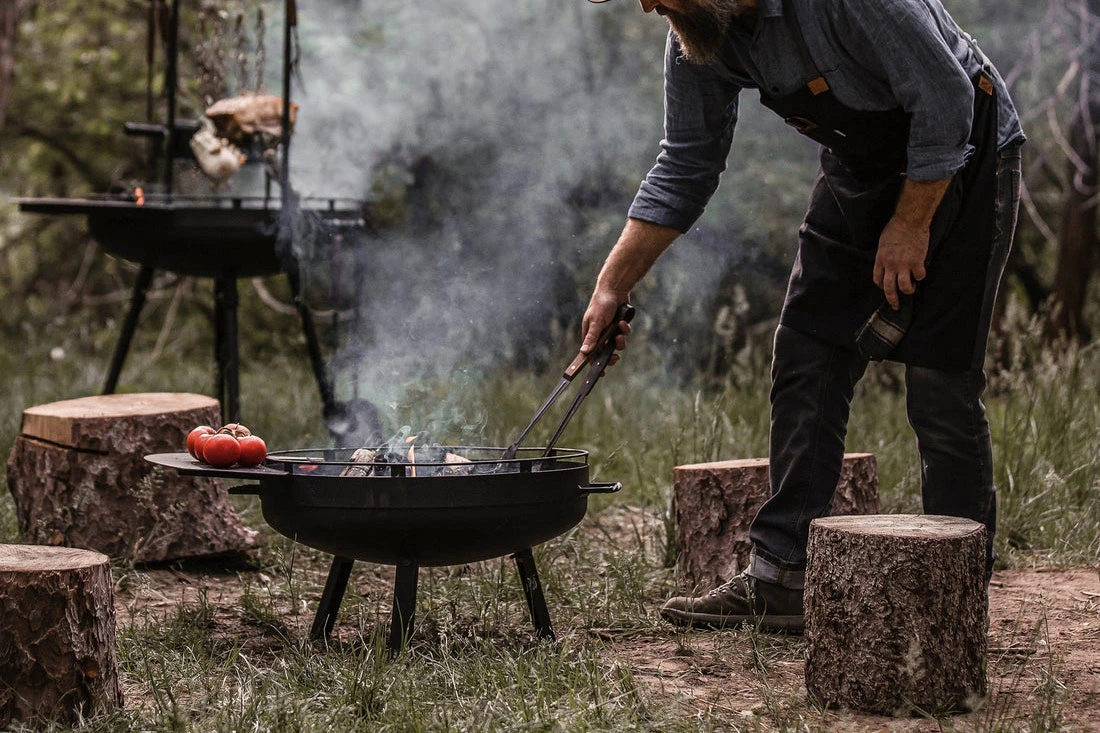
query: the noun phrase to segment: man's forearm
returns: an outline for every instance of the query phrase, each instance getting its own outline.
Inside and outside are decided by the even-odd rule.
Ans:
[[[914,229],[929,229],[934,215],[952,179],[947,179],[931,181],[917,181],[910,179],[906,179],[896,207],[894,217],[902,224]]]
[[[680,234],[679,230],[635,219],[628,219],[626,226],[603,265],[582,321],[582,354],[589,354],[596,345],[598,335],[611,321],[619,305],[627,300],[631,291],[659,257]],[[623,324],[623,335],[619,337],[618,348],[625,348],[625,336],[629,334],[629,324]]]
[[[635,219],[629,219],[617,242],[609,254],[598,276],[596,289],[627,295],[649,270],[655,262],[681,233],[675,229]]]

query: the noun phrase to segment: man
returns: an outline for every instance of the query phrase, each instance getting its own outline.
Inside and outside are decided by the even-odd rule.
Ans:
[[[919,445],[924,512],[972,518],[988,527],[987,578],[992,569],[995,502],[989,429],[980,399],[986,382],[982,366],[992,310],[1017,218],[1022,129],[1002,79],[970,37],[962,32],[937,0],[640,0],[643,11],[662,14],[671,25],[665,63],[665,137],[660,155],[635,197],[625,228],[601,270],[583,321],[582,353],[591,350],[598,335],[661,253],[696,221],[717,186],[731,144],[741,89],[759,89],[761,102],[822,146],[820,167],[808,207],[774,345],[772,368],[770,456],[772,495],[751,525],[752,555],[746,572],[702,596],[671,598],[660,611],[673,624],[718,627],[752,621],[769,630],[802,628],[802,597],[809,521],[825,513],[840,476],[851,397],[870,357],[906,363],[907,411]]]

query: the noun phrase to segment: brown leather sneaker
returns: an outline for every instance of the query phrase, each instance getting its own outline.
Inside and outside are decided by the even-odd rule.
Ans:
[[[675,625],[709,628],[735,627],[743,623],[757,624],[761,630],[801,633],[804,627],[803,614],[803,591],[786,588],[743,574],[699,597],[675,597],[668,600],[660,609],[661,616]]]

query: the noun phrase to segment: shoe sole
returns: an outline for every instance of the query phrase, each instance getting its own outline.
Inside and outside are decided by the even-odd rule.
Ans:
[[[763,631],[778,631],[792,633],[804,633],[804,615],[765,615],[761,616],[745,615],[728,615],[695,613],[673,609],[660,609],[661,616],[674,625],[713,629],[733,628],[746,624],[757,627]]]

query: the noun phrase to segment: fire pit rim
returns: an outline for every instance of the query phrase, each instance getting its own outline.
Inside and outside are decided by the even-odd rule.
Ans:
[[[346,452],[349,456],[356,449],[340,448],[315,448],[311,449],[292,449],[270,452],[264,465],[248,468],[217,468],[197,460],[185,452],[144,455],[147,462],[177,471],[184,475],[245,480],[267,480],[283,477],[304,478],[310,476],[304,467],[382,467],[451,468],[455,465],[440,461],[418,461],[414,463],[386,462],[365,462],[325,460],[324,453]],[[506,448],[491,446],[450,446],[443,449],[457,453],[475,451],[493,452],[494,457],[477,459],[462,465],[489,466],[500,464],[514,465],[515,469],[485,474],[502,476],[530,473],[547,474],[574,470],[579,468],[588,469],[588,451],[579,449],[555,448],[551,456],[543,457],[541,447],[521,448],[516,457],[506,460],[500,458]],[[390,476],[353,477],[358,480],[393,480]],[[302,455],[315,452],[322,456]],[[328,475],[329,480],[342,477]]]

